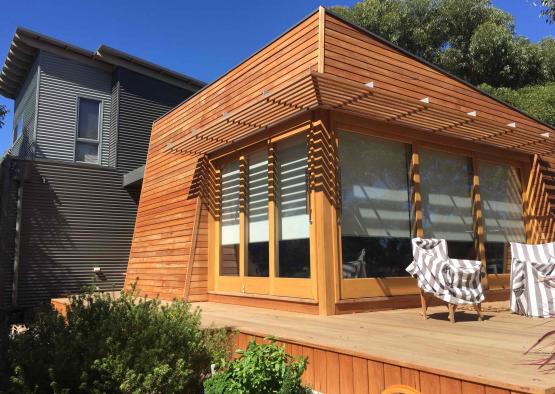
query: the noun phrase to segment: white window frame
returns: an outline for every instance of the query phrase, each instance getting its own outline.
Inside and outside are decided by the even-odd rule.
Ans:
[[[74,147],[74,162],[89,164],[101,164],[101,153],[102,131],[102,126],[103,120],[102,116],[103,112],[103,100],[93,97],[82,96],[78,96],[77,98],[75,130]],[[87,100],[94,101],[99,103],[98,110],[98,137],[95,141],[94,139],[82,138],[79,137],[79,114],[80,104],[81,100]],[[79,142],[92,144],[96,144],[97,148],[97,159],[96,163],[89,162],[77,160],[77,146]]]

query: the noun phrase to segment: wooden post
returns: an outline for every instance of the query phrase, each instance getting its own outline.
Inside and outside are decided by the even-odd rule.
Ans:
[[[200,224],[200,218],[201,214],[202,202],[200,197],[196,197],[195,219],[194,220],[190,248],[188,263],[187,267],[185,288],[184,295],[184,300],[188,301],[190,297],[190,290],[193,271],[198,231]]]
[[[424,237],[424,234],[422,220],[422,200],[420,188],[420,169],[419,146],[413,143],[412,148],[411,159],[409,173],[409,177],[411,181],[411,215],[413,220],[412,227],[412,236],[420,237]]]
[[[331,315],[335,313],[335,271],[339,263],[337,252],[337,246],[333,244],[337,241],[336,198],[333,197],[337,195],[336,162],[337,151],[334,147],[335,139],[330,126],[329,111],[319,111],[314,113],[309,138],[309,186],[311,201],[311,212],[313,224],[313,232],[311,242],[313,246],[313,257],[315,261],[318,299],[319,303],[319,314],[324,315]]]
[[[486,274],[482,279],[482,283],[485,289],[489,289],[489,282],[487,272],[487,267],[485,253],[485,243],[484,224],[480,190],[480,182],[478,172],[478,165],[477,160],[474,156],[472,159],[472,167],[473,181],[471,194],[473,221],[473,227],[475,238],[474,240],[476,253],[476,258],[481,261],[484,273]]]

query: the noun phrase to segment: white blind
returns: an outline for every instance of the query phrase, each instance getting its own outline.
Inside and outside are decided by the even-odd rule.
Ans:
[[[410,238],[410,218],[408,184],[408,171],[406,159],[406,148],[404,144],[400,143],[385,141],[354,133],[340,132],[339,149],[341,173],[342,208],[342,236],[353,236],[398,237]]]
[[[480,183],[480,192],[482,204],[482,210],[484,219],[485,237],[486,242],[525,242],[526,238],[523,217],[523,212],[521,183],[518,170],[511,166],[479,161],[478,172]]]
[[[268,166],[267,151],[265,150],[253,154],[248,157],[249,166],[248,167],[248,212],[249,234],[249,242],[264,242],[269,240],[268,205]]]
[[[471,183],[470,162],[467,158],[430,150],[421,150],[420,155],[420,170],[423,222],[424,233],[426,238],[441,238],[454,241],[473,241],[473,223],[471,199]]]
[[[279,188],[280,216],[281,220],[280,235],[280,240],[303,239],[309,237],[309,220],[307,212],[307,175],[308,161],[307,153],[306,136],[302,135],[291,139],[277,145],[277,153]]]
[[[221,181],[221,245],[230,245],[239,244],[240,239],[239,216],[239,194],[240,180],[239,165],[237,161],[224,166],[222,170]]]

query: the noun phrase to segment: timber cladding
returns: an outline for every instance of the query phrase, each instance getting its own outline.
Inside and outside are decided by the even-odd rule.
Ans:
[[[314,14],[215,82],[198,93],[155,123],[152,132],[145,174],[126,280],[127,288],[136,281],[138,290],[149,296],[159,296],[164,299],[183,298],[186,280],[189,254],[197,200],[194,184],[201,178],[202,156],[169,151],[168,146],[193,129],[204,125],[236,107],[262,95],[264,90],[270,90],[281,83],[317,67],[318,32],[318,15]],[[208,217],[207,206],[203,204],[199,233],[194,258],[189,297],[191,301],[207,300],[208,272]]]
[[[303,383],[318,392],[329,394],[381,394],[385,389],[400,385],[408,386],[423,394],[522,394],[523,392],[511,390],[496,386],[468,381],[461,378],[446,376],[430,370],[426,371],[367,358],[362,355],[350,354],[342,350],[320,347],[308,344],[279,339],[276,343],[285,347],[287,353],[295,357],[308,357],[309,364],[301,379]],[[243,331],[237,333],[234,339],[235,349],[246,349],[248,343],[254,340],[258,343],[264,343],[269,341],[259,334]],[[392,391],[396,393],[402,391]]]
[[[287,88],[295,81],[317,79],[315,72],[324,74],[329,87],[341,82],[353,85],[372,83],[384,92],[416,100],[428,99],[432,103],[465,116],[476,111],[479,117],[505,128],[514,122],[531,132],[549,132],[550,128],[426,63],[400,50],[330,13],[320,9],[239,65],[155,122],[151,136],[141,198],[126,278],[126,287],[136,282],[138,290],[148,296],[159,296],[164,299],[187,298],[192,301],[206,301],[215,279],[209,276],[209,259],[213,265],[216,253],[209,249],[209,228],[212,235],[217,229],[218,206],[217,201],[218,188],[211,160],[228,155],[240,155],[238,141],[226,141],[226,126],[224,121],[233,111],[257,112],[248,106]],[[319,261],[336,262],[330,256],[337,256],[336,234],[328,231],[341,200],[336,185],[338,181],[337,153],[334,139],[337,131],[344,129],[340,123],[328,127],[315,128],[309,132],[311,154],[317,151],[319,159],[309,162],[311,172],[321,174],[310,179],[311,189],[326,197],[313,202],[315,207],[326,213],[325,217],[329,222],[314,223],[315,238],[330,250],[320,250]],[[504,140],[504,135],[512,133],[512,129],[477,138],[478,143],[443,135],[406,127],[409,117],[395,117],[395,122],[382,122],[387,133],[444,144],[470,152],[478,149],[481,155],[504,156],[515,154],[515,160],[528,161],[529,157]],[[529,234],[536,234],[538,239],[548,240],[553,224],[549,194],[554,192],[543,183],[548,178],[545,168],[538,164],[536,181],[529,189],[527,213],[533,218],[528,226]],[[240,142],[242,148],[286,131],[285,123],[293,120],[289,117],[265,122],[284,108],[277,108],[270,114],[260,114],[260,122],[266,129],[255,135],[246,135],[252,126],[235,119],[226,119],[236,129],[244,126],[245,139]],[[311,289],[321,302],[330,295],[321,289],[338,285],[337,272],[320,272],[318,278],[318,289]],[[339,106],[321,108],[333,120],[337,114],[349,119],[343,104],[356,102],[356,97],[344,103],[341,95]],[[203,148],[220,142],[220,151],[210,152],[208,159]],[[216,134],[195,137],[205,127]],[[466,120],[446,127],[454,129],[473,121]],[[327,309],[332,310],[334,299],[326,300]],[[305,111],[303,116],[312,116],[319,111]],[[307,94],[303,87],[292,96]],[[539,146],[537,139],[524,145]],[[282,107],[295,107],[284,100]],[[483,142],[492,137],[490,146]],[[187,142],[195,145],[188,150]],[[431,131],[443,131],[444,126]]]

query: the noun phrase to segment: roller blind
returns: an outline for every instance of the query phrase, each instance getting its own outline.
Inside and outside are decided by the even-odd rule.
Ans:
[[[307,212],[307,173],[308,163],[306,137],[302,136],[293,138],[277,145],[277,153],[279,185],[280,219],[281,217],[280,236],[281,240],[303,239],[309,237],[309,220]]]
[[[265,150],[253,154],[248,157],[249,166],[248,167],[248,204],[249,242],[267,242],[269,238],[268,209],[268,166],[267,151]]]
[[[453,241],[473,241],[473,222],[471,198],[471,182],[470,161],[467,157],[458,156],[436,151],[421,149],[420,154],[420,171],[423,221],[423,225],[425,237],[434,238],[441,238]]]
[[[235,162],[224,166],[222,169],[221,180],[221,245],[228,245],[239,244],[240,239],[239,216],[239,193],[240,179],[239,164]]]
[[[341,170],[342,211],[342,236],[410,237],[410,217],[408,184],[407,153],[405,144],[381,140],[354,133],[342,132],[340,136],[339,150]]]
[[[517,169],[511,166],[491,163],[480,161],[478,164],[478,173],[480,181],[480,190],[482,205],[482,211],[484,219],[485,235],[486,242],[525,242],[525,230],[523,216],[522,194],[520,177]]]

